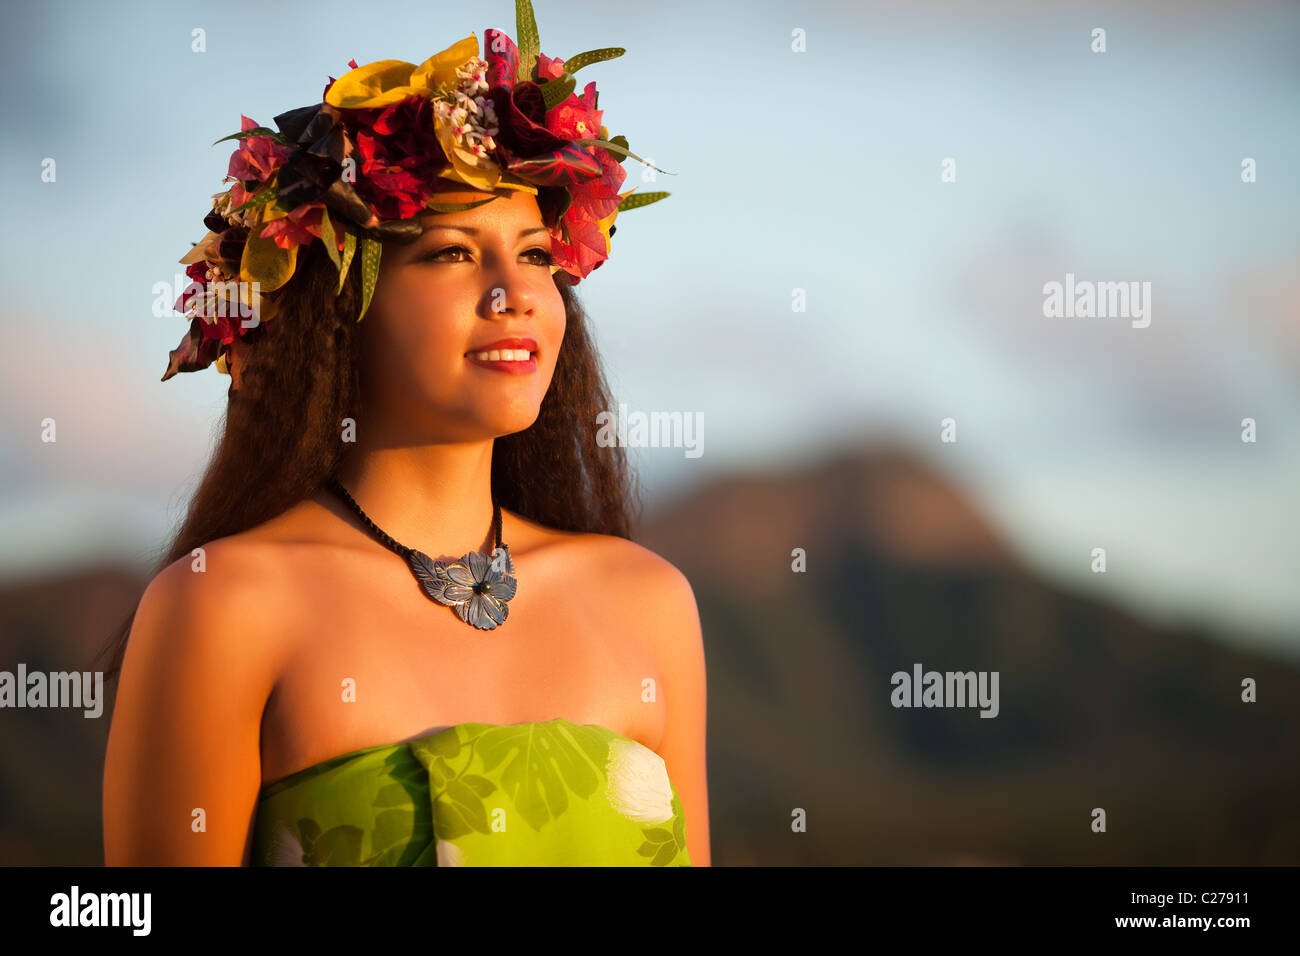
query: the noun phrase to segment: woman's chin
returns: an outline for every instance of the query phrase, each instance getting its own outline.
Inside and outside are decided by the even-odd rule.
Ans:
[[[525,407],[498,408],[484,413],[479,419],[486,434],[499,437],[524,431],[536,423],[540,410],[538,405],[532,404]]]

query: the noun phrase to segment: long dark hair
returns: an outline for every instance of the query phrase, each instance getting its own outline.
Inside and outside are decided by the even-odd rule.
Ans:
[[[315,493],[336,469],[346,451],[340,437],[344,417],[361,422],[357,316],[360,299],[359,269],[353,267],[341,292],[337,292],[337,272],[318,242],[299,249],[298,268],[278,293],[275,315],[248,333],[238,389],[230,392],[223,432],[176,535],[153,571],[155,575],[199,546],[268,521]],[[495,439],[490,486],[499,505],[553,529],[632,537],[640,508],[640,493],[623,448],[596,443],[596,415],[613,405],[582,307],[572,286],[557,278],[566,313],[566,328],[553,377],[536,421],[524,431]],[[134,617],[133,610],[97,657],[109,657],[106,680],[119,675]]]

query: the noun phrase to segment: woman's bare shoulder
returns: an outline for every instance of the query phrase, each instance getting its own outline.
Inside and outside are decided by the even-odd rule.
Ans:
[[[671,579],[683,573],[666,558],[636,541],[616,535],[587,534],[582,537],[595,559],[608,562],[612,571],[643,579]]]
[[[166,592],[179,591],[187,593],[221,589],[228,598],[239,597],[269,580],[266,571],[282,561],[282,551],[291,539],[284,535],[278,518],[250,529],[211,540],[182,555],[160,571],[150,583],[149,590]]]
[[[562,553],[566,559],[588,562],[594,567],[603,566],[614,572],[625,572],[639,566],[644,571],[668,562],[653,552],[632,540],[616,535],[579,531],[560,530],[540,523],[513,511],[502,509],[506,521],[503,525],[503,534],[513,552],[550,550],[555,553]]]
[[[125,666],[129,667],[132,657],[168,671],[186,659],[217,662],[239,680],[268,680],[274,666],[273,639],[280,633],[286,601],[277,598],[276,568],[282,566],[264,543],[234,536],[212,541],[175,560],[153,577],[142,594],[129,638]]]
[[[141,601],[141,610],[154,610],[178,627],[198,629],[207,615],[215,615],[231,644],[245,638],[264,648],[266,638],[283,631],[282,625],[294,612],[292,587],[286,587],[286,581],[297,566],[295,550],[323,543],[312,531],[312,510],[324,510],[304,502],[278,517],[241,532],[219,537],[190,550],[157,573],[147,586]]]
[[[697,612],[692,586],[684,573],[668,559],[640,543],[620,536],[594,533],[563,533],[565,545],[574,556],[574,567],[582,569],[585,580],[597,582],[605,593],[616,596],[618,603],[625,607],[654,612],[653,618],[675,624],[685,617],[691,617]]]
[[[280,657],[274,610],[265,600],[266,557],[261,551],[240,541],[217,540],[171,562],[150,581],[138,605],[126,647],[113,714],[104,770],[104,836],[108,865],[237,865],[247,858],[247,824],[260,782],[260,726],[264,705],[272,689]],[[193,838],[188,827],[195,807],[202,808],[207,824],[203,840]]]

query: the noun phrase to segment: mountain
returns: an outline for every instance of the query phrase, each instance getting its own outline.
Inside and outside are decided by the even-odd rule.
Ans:
[[[0,865],[97,865],[103,862],[101,819],[102,772],[113,699],[106,685],[102,716],[88,720],[82,710],[63,708],[25,708],[0,710],[4,730],[0,737]],[[0,591],[0,669],[15,674],[20,661],[29,672],[82,671],[95,670],[93,659],[110,633],[136,605],[147,581],[118,568],[79,570],[42,580],[12,584]]]
[[[693,584],[702,617],[709,682],[710,821],[715,865],[993,864],[1236,865],[1300,863],[1300,773],[1297,769],[1300,675],[1294,664],[1236,647],[1209,632],[1155,628],[1112,606],[1053,585],[1022,563],[964,494],[900,449],[872,446],[786,473],[744,473],[704,486],[652,516],[638,539],[682,569]],[[6,710],[0,744],[0,862],[10,864],[101,863],[100,788],[109,712],[102,719],[88,720],[71,710]],[[86,670],[98,645],[138,600],[146,581],[110,567],[0,589],[0,669]],[[977,708],[898,708],[891,705],[891,674],[923,670],[999,672],[999,714],[982,719]],[[1258,682],[1258,703],[1242,703],[1240,682],[1248,676]],[[1093,808],[1106,809],[1107,832],[1092,832]],[[806,571],[792,570],[795,548],[804,549]],[[806,833],[790,829],[798,809],[807,817]]]
[[[1292,663],[1240,649],[1199,630],[1160,630],[1100,601],[1052,585],[1019,562],[983,517],[951,485],[900,450],[877,446],[782,475],[743,475],[717,482],[656,515],[640,540],[683,570],[694,586],[705,635],[709,688],[710,819],[719,863],[834,864],[990,863],[1120,865],[1300,864],[1298,743],[1300,739],[1300,673]],[[982,719],[976,709],[893,707],[891,674],[923,670],[999,672],[1000,713]],[[1259,702],[1243,703],[1241,681],[1257,681]],[[807,832],[790,833],[795,808],[806,810]],[[1093,808],[1106,810],[1106,833],[1091,831]],[[806,571],[791,570],[795,547],[806,552]]]

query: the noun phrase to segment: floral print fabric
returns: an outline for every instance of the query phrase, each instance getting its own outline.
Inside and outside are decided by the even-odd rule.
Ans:
[[[354,751],[306,769],[265,788],[260,797],[254,835],[254,864],[302,866],[689,866],[683,810],[662,758],[644,745],[598,725],[579,725],[561,719],[508,725],[472,722],[456,725],[415,740]]]

